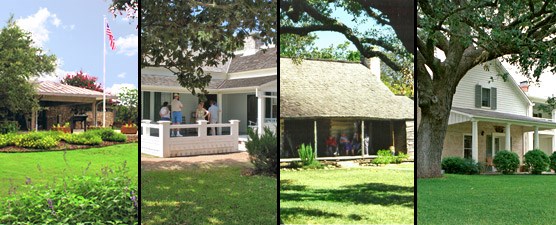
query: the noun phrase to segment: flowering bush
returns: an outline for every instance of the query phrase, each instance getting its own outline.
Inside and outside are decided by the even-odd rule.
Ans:
[[[46,189],[42,186],[23,186],[32,189],[27,192],[9,197],[0,203],[0,224],[78,224],[82,223],[89,224],[138,224],[138,214],[137,177],[131,177],[127,175],[127,168],[123,167],[115,171],[109,168],[103,168],[102,173],[94,177],[86,176],[81,176],[63,179],[63,182],[58,182]]]
[[[83,88],[100,92],[104,92],[100,84],[96,84],[97,79],[98,78],[85,73],[81,70],[80,71],[75,74],[76,75],[67,74],[65,78],[61,81],[62,84],[66,84],[69,85]]]
[[[59,141],[59,132],[28,132],[30,133],[22,134],[18,135],[13,138],[13,142],[15,146],[27,148],[40,149],[49,149],[57,146]]]
[[[128,128],[137,128],[137,125],[132,123],[128,123],[130,124],[124,124],[123,127]]]
[[[103,142],[102,138],[98,135],[92,132],[83,132],[85,133],[76,134],[72,134],[64,135],[63,138],[66,142],[71,144],[88,145],[98,145],[102,143]]]
[[[7,134],[3,134],[5,135],[0,134],[0,148],[8,146],[10,146],[14,145],[14,137],[17,135],[14,133],[9,133]]]

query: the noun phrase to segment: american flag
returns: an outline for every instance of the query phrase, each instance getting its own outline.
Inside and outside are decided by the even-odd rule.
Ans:
[[[115,50],[116,49],[115,44],[114,37],[112,33],[108,24],[107,22],[106,25],[106,34],[108,35],[109,39],[110,46],[112,50]]]

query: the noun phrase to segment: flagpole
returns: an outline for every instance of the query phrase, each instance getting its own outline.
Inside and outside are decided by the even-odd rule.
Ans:
[[[106,83],[105,79],[106,71],[106,29],[106,18],[104,15],[103,34],[103,53],[104,51],[103,58],[103,127],[106,127],[106,123],[105,125],[106,119]]]

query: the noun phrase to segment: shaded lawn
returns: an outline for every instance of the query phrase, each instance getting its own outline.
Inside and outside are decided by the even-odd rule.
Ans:
[[[259,176],[241,176],[241,172],[246,166],[240,164],[223,167],[215,167],[207,168],[191,167],[186,169],[169,171],[163,170],[142,170],[141,175],[141,224],[147,224],[271,224],[277,224],[277,195],[276,178]]]
[[[60,180],[64,177],[77,175],[101,173],[101,168],[106,167],[114,169],[122,166],[125,160],[131,175],[138,175],[138,156],[139,152],[137,143],[131,143],[98,148],[93,148],[81,150],[36,152],[22,153],[0,153],[0,198],[8,195],[10,188],[16,187],[16,194],[24,189],[19,188],[26,183],[27,178],[31,179],[32,184],[46,184],[51,183],[55,180]]]
[[[414,179],[413,166],[401,165],[399,166],[377,167],[369,167],[353,169],[316,170],[294,171],[280,171],[280,216],[284,223],[291,224],[412,224],[414,220]]]
[[[418,179],[418,224],[553,224],[556,220],[556,176],[551,175],[457,175],[447,174],[443,178],[431,179]]]

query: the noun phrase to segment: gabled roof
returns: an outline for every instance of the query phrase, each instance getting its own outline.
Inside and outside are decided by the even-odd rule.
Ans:
[[[494,59],[493,62],[500,73],[508,74],[507,78],[511,83],[511,85],[514,90],[514,91],[518,92],[521,97],[530,105],[532,105],[533,104],[524,91],[520,88],[518,83],[515,80],[511,74],[510,76],[508,70],[504,67],[498,59]]]
[[[101,92],[91,90],[83,88],[73,86],[51,81],[38,81],[37,93],[38,95],[53,96],[68,96],[77,97],[98,98],[103,98],[103,93]],[[106,94],[106,98],[113,98],[116,97],[109,94]]]
[[[368,68],[358,63],[336,62],[330,61],[304,60],[298,65],[294,64],[291,59],[280,58],[280,117],[287,118],[336,118],[340,117],[349,118],[396,119],[410,120],[414,118],[414,104],[412,100],[403,96],[395,96],[378,78],[374,76]]]
[[[252,55],[247,56],[239,55],[235,56],[232,60],[229,68],[227,73],[233,73],[246,71],[253,70],[265,69],[270,68],[277,68],[277,53],[276,48],[271,48],[264,50],[260,50],[256,53]]]

